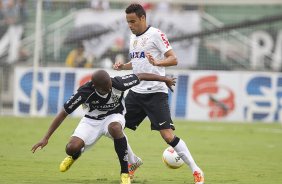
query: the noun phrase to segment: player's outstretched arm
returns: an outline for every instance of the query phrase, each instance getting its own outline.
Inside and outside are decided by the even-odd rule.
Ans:
[[[131,70],[132,68],[132,63],[130,62],[124,64],[119,62],[118,62],[114,64],[113,67],[114,70]]]
[[[34,153],[38,148],[42,149],[44,147],[48,144],[48,141],[51,136],[54,132],[60,125],[67,116],[68,115],[63,108],[57,115],[53,121],[44,137],[36,144],[32,147],[31,151]]]
[[[172,49],[168,51],[163,55],[165,55],[165,59],[161,60],[156,60],[150,53],[146,53],[146,56],[149,62],[154,66],[161,66],[163,67],[174,66],[178,64],[177,58],[173,50]]]
[[[138,73],[140,74],[136,74],[139,79],[139,80],[152,81],[158,81],[165,82],[168,88],[173,92],[172,86],[175,86],[176,80],[176,78],[169,77],[163,76],[158,75],[149,73]]]

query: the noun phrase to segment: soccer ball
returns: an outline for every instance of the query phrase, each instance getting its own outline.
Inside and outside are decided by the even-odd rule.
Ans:
[[[162,159],[165,164],[168,168],[175,169],[180,168],[183,164],[184,166],[184,162],[172,147],[169,147],[165,149],[163,153]]]

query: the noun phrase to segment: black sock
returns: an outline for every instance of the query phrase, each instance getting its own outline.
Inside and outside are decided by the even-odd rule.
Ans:
[[[114,139],[114,144],[115,150],[119,158],[119,160],[121,168],[121,173],[128,173],[128,154],[127,145],[127,141],[125,137],[118,139]]]
[[[80,151],[76,153],[71,155],[74,160],[78,159],[80,157],[81,153],[81,151]]]
[[[180,137],[179,139],[176,135],[173,140],[169,143],[168,144],[173,147],[174,147],[179,143],[180,139]]]

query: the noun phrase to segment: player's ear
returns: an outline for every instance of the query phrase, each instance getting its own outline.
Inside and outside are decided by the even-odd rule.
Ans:
[[[144,20],[145,21],[146,19],[145,15],[142,15],[140,18],[140,20]]]

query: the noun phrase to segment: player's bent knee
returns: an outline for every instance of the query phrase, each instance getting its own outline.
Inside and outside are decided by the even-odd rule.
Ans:
[[[108,127],[108,130],[111,136],[115,139],[122,138],[123,136],[122,125],[121,127],[120,123],[116,122],[112,122]]]
[[[77,145],[69,143],[69,144],[66,145],[66,152],[68,155],[72,155],[80,151],[82,148],[80,145]]]
[[[172,130],[161,130],[160,133],[162,137],[166,142],[167,144],[168,142],[168,144],[174,140],[175,136],[171,131]]]
[[[84,146],[84,142],[80,139],[72,139],[66,146],[66,152],[68,155],[72,155],[76,153],[81,151],[81,150]]]

